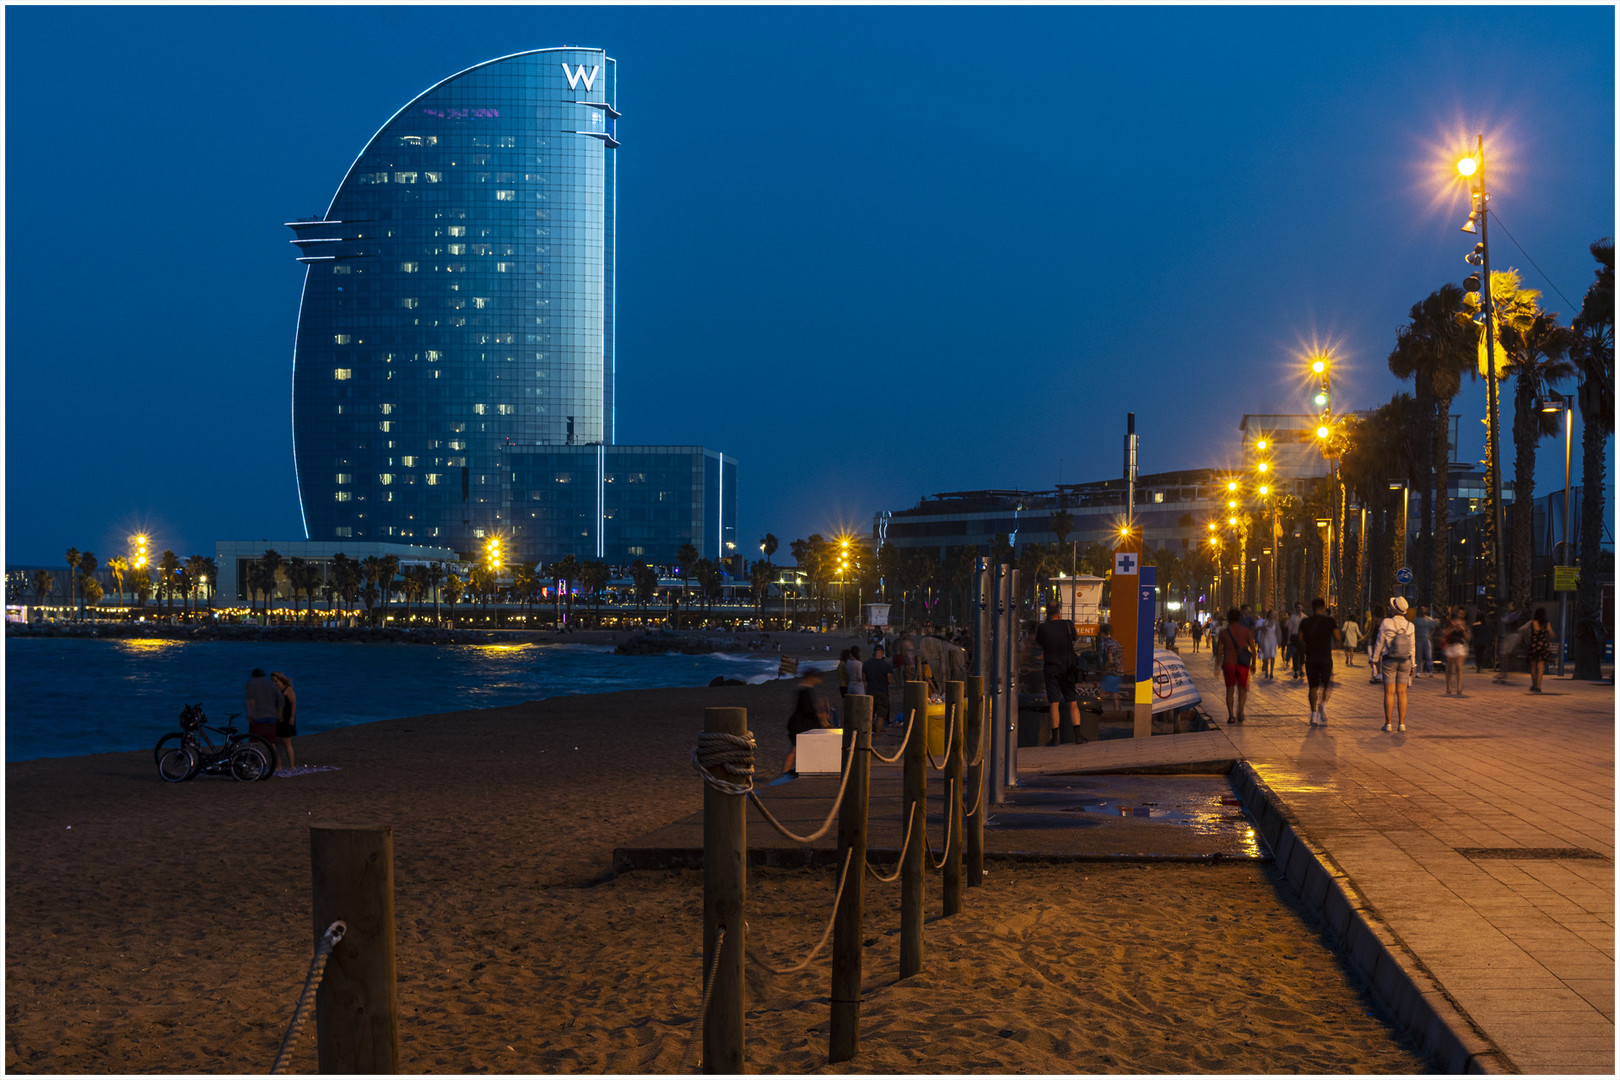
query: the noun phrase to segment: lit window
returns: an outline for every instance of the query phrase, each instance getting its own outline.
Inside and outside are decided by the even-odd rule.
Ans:
[[[393,403],[383,403],[379,405],[380,412],[385,415],[391,414],[394,408]]]
[[[450,226],[447,229],[447,235],[454,237],[464,237],[466,234],[466,226],[462,225]]]
[[[477,309],[482,309],[488,306],[490,302],[489,298],[481,297],[472,297],[473,306]]]
[[[441,358],[439,350],[425,350],[423,355],[425,360],[428,362],[436,362]]]
[[[381,473],[379,476],[379,482],[384,485],[389,485],[393,483],[394,478],[394,474],[390,473]]]
[[[466,440],[456,440],[452,439],[447,441],[447,448],[453,450],[464,450],[466,447]]]
[[[351,343],[352,339],[352,336],[348,334],[334,334],[334,343],[342,345]]]
[[[418,175],[416,171],[402,171],[395,172],[393,178],[395,183],[416,183]]]
[[[414,273],[419,271],[419,263],[415,261],[409,261],[399,263],[399,271],[406,273]]]
[[[409,297],[401,298],[400,304],[403,308],[410,309],[417,309],[420,303],[419,298]]]
[[[352,528],[347,526],[341,526],[334,529],[335,535],[342,537],[352,537]]]
[[[466,244],[450,244],[446,246],[448,254],[453,255],[462,255],[466,254]]]
[[[352,482],[352,474],[346,473],[338,473],[336,476],[336,483],[341,484],[348,484]]]
[[[379,430],[386,432],[391,432],[391,421],[379,421]]]
[[[334,371],[334,380],[341,381],[349,380],[351,377],[351,369],[339,368]]]
[[[496,189],[496,201],[516,201],[516,193],[515,189]]]
[[[434,473],[428,473],[424,475],[424,482],[428,485],[436,485],[440,483],[442,474]]]
[[[416,463],[416,459],[415,456],[402,456],[400,460],[402,466],[409,467],[414,467]]]
[[[501,404],[497,406],[497,413],[500,415],[512,415],[515,411],[515,407],[508,404]]]
[[[439,171],[424,171],[422,174],[424,181],[428,183],[437,183],[442,181],[443,177],[443,173]]]
[[[335,493],[335,501],[342,502],[352,501],[352,493],[348,491],[339,491]]]
[[[478,415],[484,415],[486,412],[486,405],[483,403],[476,403],[474,406],[474,412]]]
[[[496,268],[497,272],[514,272],[516,268],[514,263],[501,261],[496,263]]]
[[[332,273],[346,275],[351,274],[353,268],[348,265],[341,263],[334,263],[332,269]]]

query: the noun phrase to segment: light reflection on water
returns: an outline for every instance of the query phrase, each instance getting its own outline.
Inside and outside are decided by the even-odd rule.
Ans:
[[[432,646],[425,645],[292,642],[193,642],[151,639],[16,639],[6,640],[6,761],[145,748],[171,729],[183,704],[199,702],[216,722],[243,709],[243,687],[251,669],[280,670],[292,677],[299,698],[299,732],[310,733],[382,719],[508,705],[560,695],[670,686],[704,686],[717,676],[757,681],[776,675],[777,659],[753,660],[727,654],[620,657],[608,647],[545,643]]]

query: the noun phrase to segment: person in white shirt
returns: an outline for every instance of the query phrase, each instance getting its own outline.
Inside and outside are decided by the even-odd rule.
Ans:
[[[1385,722],[1381,730],[1389,733],[1393,722],[1399,732],[1405,732],[1408,692],[1414,668],[1416,637],[1413,624],[1407,616],[1408,604],[1404,597],[1392,597],[1389,602],[1389,615],[1380,623],[1372,654],[1373,671],[1381,676],[1384,684],[1384,702]]]

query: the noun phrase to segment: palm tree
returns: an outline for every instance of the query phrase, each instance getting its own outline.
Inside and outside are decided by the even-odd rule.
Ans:
[[[463,595],[464,585],[462,578],[455,573],[451,572],[446,575],[442,591],[443,598],[450,610],[450,617],[451,625],[454,626],[454,607]]]
[[[1604,633],[1602,584],[1600,580],[1601,540],[1606,519],[1605,500],[1606,442],[1615,430],[1614,364],[1614,242],[1607,238],[1591,243],[1590,252],[1599,265],[1574,324],[1576,338],[1571,354],[1581,372],[1577,395],[1583,423],[1581,529],[1578,548],[1580,568],[1575,599],[1574,676],[1581,679],[1600,679]]]
[[[632,568],[631,576],[636,596],[640,605],[645,609],[655,597],[659,582],[657,571],[651,564],[641,563]]]
[[[129,572],[130,591],[133,598],[137,600],[143,608],[152,594],[152,582],[150,572],[146,567],[138,567]]]
[[[33,576],[33,587],[37,605],[43,606],[49,595],[54,590],[55,584],[54,574],[45,569],[38,569]]]
[[[761,549],[768,563],[779,547],[779,542],[777,537],[773,534],[768,532],[761,540]]]
[[[1558,325],[1555,313],[1538,312],[1527,327],[1505,329],[1503,345],[1507,363],[1498,370],[1515,378],[1513,433],[1515,448],[1515,486],[1510,525],[1510,596],[1517,611],[1527,611],[1530,605],[1534,477],[1537,443],[1544,437],[1558,433],[1558,415],[1540,411],[1537,400],[1549,387],[1575,375],[1575,366],[1566,359],[1572,339],[1571,330]]]
[[[532,614],[533,602],[540,586],[540,579],[537,561],[522,561],[514,568],[512,576],[513,586],[523,610],[528,614]]]
[[[1420,564],[1418,596],[1429,595],[1436,613],[1450,604],[1446,576],[1449,522],[1448,469],[1451,460],[1449,410],[1461,386],[1462,374],[1475,375],[1475,331],[1463,308],[1465,295],[1460,286],[1447,283],[1411,308],[1409,324],[1401,329],[1388,362],[1390,371],[1400,379],[1413,378],[1420,414],[1433,417],[1433,437],[1420,469],[1420,544],[1428,556]]]
[[[114,556],[107,561],[106,568],[113,578],[119,603],[123,603],[123,578],[128,569],[128,562],[126,558],[119,556]]]
[[[69,589],[68,601],[70,609],[70,614],[76,612],[75,597],[75,577],[80,560],[80,552],[75,548],[70,547],[65,554],[65,560],[69,570],[67,578]]]
[[[382,622],[386,624],[390,594],[393,590],[394,582],[399,570],[400,560],[398,555],[390,554],[381,557],[382,579],[377,583],[381,591],[382,601]]]
[[[752,587],[756,616],[763,617],[763,604],[769,585],[775,576],[775,569],[765,558],[753,562],[750,572],[750,583]]]
[[[266,597],[265,612],[268,617],[272,613],[274,593],[277,585],[276,575],[282,564],[283,560],[279,553],[272,549],[267,549],[257,562],[261,575],[259,584]]]
[[[411,617],[410,606],[412,600],[420,601],[425,597],[427,590],[423,572],[425,567],[418,565],[407,568],[404,573],[402,591],[406,601],[406,619],[408,623]]]
[[[435,601],[435,623],[440,622],[440,613],[441,587],[445,579],[446,570],[443,563],[435,560],[423,567],[423,580],[425,585],[433,594]]]
[[[208,578],[209,569],[206,559],[199,555],[192,555],[186,560],[184,566],[190,577],[193,586],[192,590],[193,594]]]
[[[678,550],[677,555],[678,562],[681,569],[683,607],[687,599],[687,586],[700,555],[699,550],[688,540],[682,544]]]
[[[593,621],[600,624],[599,605],[602,591],[611,579],[611,571],[609,565],[602,561],[588,561],[583,564],[580,571],[581,588],[591,597],[593,605]]]
[[[559,605],[566,604],[567,614],[571,619],[573,587],[579,580],[582,568],[580,562],[572,553],[548,567],[547,573],[549,577],[562,583],[558,598]]]
[[[211,607],[212,600],[218,577],[218,571],[213,557],[196,557],[200,559],[197,572],[199,581],[206,586],[208,601]]]
[[[330,582],[333,594],[342,601],[347,609],[357,598],[360,579],[359,568],[355,560],[349,557],[343,552],[333,554],[330,571]]]
[[[104,590],[100,583],[91,573],[81,575],[80,584],[81,596],[85,603],[93,608],[103,596]]]
[[[99,564],[97,558],[93,553],[86,551],[80,555],[78,565],[81,596],[81,601],[86,600],[82,586],[85,579],[94,580],[94,576]],[[101,599],[102,591],[99,587],[96,591],[96,600]]]

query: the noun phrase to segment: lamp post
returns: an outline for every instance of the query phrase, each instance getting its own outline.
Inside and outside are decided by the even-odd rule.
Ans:
[[[1570,542],[1571,514],[1570,495],[1571,491],[1572,411],[1573,395],[1550,393],[1538,402],[1539,411],[1550,413],[1563,410],[1565,422],[1565,458],[1563,508],[1563,524],[1560,541],[1563,547],[1561,561],[1555,559],[1555,565],[1567,565],[1572,547]],[[1557,676],[1562,677],[1565,673],[1565,654],[1567,639],[1567,591],[1559,591],[1559,626],[1558,665]]]
[[[1487,359],[1487,424],[1490,435],[1487,469],[1493,504],[1492,525],[1494,536],[1493,550],[1495,595],[1486,597],[1493,617],[1497,606],[1507,595],[1503,549],[1505,536],[1501,481],[1501,431],[1494,326],[1494,303],[1492,295],[1488,239],[1488,193],[1486,185],[1482,133],[1478,138],[1476,154],[1458,159],[1456,168],[1470,188],[1471,208],[1467,220],[1460,230],[1472,234],[1477,230],[1481,238],[1477,249],[1482,273],[1480,295],[1486,333]],[[1502,670],[1500,652],[1498,648],[1497,669]]]
[[[1323,590],[1328,606],[1337,611],[1340,600],[1337,587],[1339,574],[1337,546],[1339,542],[1339,531],[1336,526],[1339,519],[1339,503],[1338,460],[1332,451],[1331,356],[1325,353],[1315,356],[1310,366],[1312,374],[1321,381],[1312,401],[1318,410],[1317,437],[1320,441],[1322,454],[1329,465],[1330,493],[1330,511],[1325,553],[1328,567],[1324,575]]]

